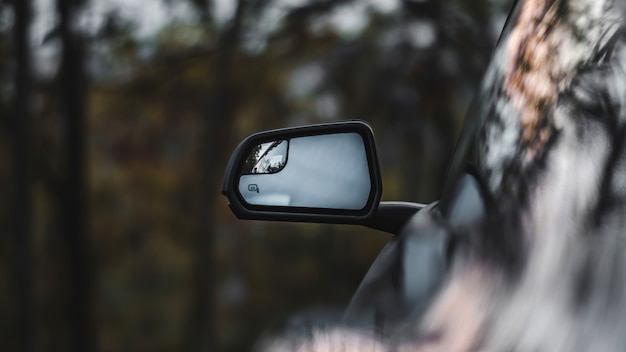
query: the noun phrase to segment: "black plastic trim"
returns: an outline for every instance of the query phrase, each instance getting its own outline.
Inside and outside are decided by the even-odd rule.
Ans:
[[[417,203],[390,201],[388,202],[381,202],[376,212],[373,216],[361,224],[364,226],[390,233],[395,235],[399,234],[409,220],[418,212],[427,205]]]

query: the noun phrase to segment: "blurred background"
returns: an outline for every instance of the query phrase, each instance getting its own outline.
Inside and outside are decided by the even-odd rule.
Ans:
[[[365,119],[374,128],[384,183],[383,200],[402,200],[426,203],[438,199],[446,167],[467,110],[513,0],[0,0],[0,339],[3,351],[249,351],[259,338],[295,321],[336,319],[390,235],[355,226],[279,223],[236,220],[219,192],[226,161],[239,141],[253,132],[275,128],[347,119]]]

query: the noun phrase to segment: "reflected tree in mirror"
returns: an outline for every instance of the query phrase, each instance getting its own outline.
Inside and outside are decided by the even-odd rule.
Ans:
[[[253,148],[243,164],[242,173],[244,175],[257,174],[270,174],[280,172],[285,167],[287,160],[288,148],[289,142],[285,140],[280,140],[259,144]]]

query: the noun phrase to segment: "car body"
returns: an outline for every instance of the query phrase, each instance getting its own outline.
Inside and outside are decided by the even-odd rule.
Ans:
[[[235,160],[231,164],[223,189],[238,217],[272,220],[352,223],[373,227],[395,234],[370,268],[345,313],[343,324],[386,336],[405,337],[410,350],[463,351],[469,350],[520,351],[620,350],[626,342],[623,337],[626,315],[626,252],[619,249],[626,218],[625,154],[623,146],[626,141],[626,63],[624,25],[626,18],[623,2],[608,0],[524,0],[514,4],[477,97],[467,116],[465,125],[450,166],[441,199],[429,205],[376,202],[359,214],[321,212],[317,209],[297,209],[294,214],[274,209],[246,208],[233,192]],[[316,127],[321,134],[360,124],[352,122],[345,126],[329,124]],[[271,132],[286,139],[304,132],[291,129]],[[373,143],[367,152],[371,164],[377,164]],[[339,333],[336,341],[347,338],[348,333]],[[375,339],[363,338],[375,347]]]

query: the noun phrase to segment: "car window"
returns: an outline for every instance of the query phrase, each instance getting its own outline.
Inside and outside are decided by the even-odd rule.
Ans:
[[[479,172],[479,162],[477,154],[477,147],[479,132],[484,124],[494,102],[488,100],[492,98],[488,93],[490,87],[494,85],[496,77],[493,73],[495,62],[507,40],[513,25],[516,21],[519,12],[520,2],[516,0],[508,17],[501,34],[497,42],[493,57],[477,93],[466,114],[462,131],[455,147],[454,153],[448,168],[444,185],[443,193],[441,199],[444,206],[451,197],[456,181],[460,178],[462,173],[467,171],[468,165],[472,168],[472,172],[476,178],[482,181]]]

